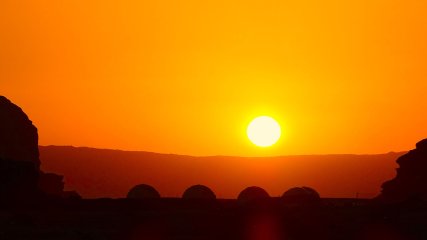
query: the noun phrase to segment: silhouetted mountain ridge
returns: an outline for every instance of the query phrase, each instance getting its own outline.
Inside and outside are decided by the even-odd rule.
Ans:
[[[314,155],[302,155],[263,157],[209,156],[205,157],[137,151],[129,151],[83,147],[61,146],[39,146],[43,170],[59,173],[65,175],[65,189],[76,189],[82,196],[91,198],[102,197],[125,197],[129,189],[139,183],[147,183],[156,188],[163,197],[176,197],[181,196],[185,189],[194,184],[205,184],[211,187],[219,198],[236,198],[239,192],[248,186],[255,185],[262,187],[272,196],[279,196],[286,190],[292,187],[305,185],[314,187],[324,197],[373,197],[379,194],[381,184],[394,175],[396,166],[395,160],[406,152],[392,152],[384,154],[368,154],[364,155],[346,154]]]

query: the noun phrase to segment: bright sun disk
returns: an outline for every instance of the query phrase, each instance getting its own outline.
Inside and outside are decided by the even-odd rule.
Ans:
[[[281,128],[277,121],[270,117],[266,116],[260,116],[251,121],[247,129],[247,135],[251,142],[256,145],[260,147],[267,147],[271,146],[277,142],[280,138],[281,134]]]

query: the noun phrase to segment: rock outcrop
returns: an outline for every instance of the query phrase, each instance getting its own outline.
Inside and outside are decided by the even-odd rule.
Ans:
[[[0,96],[0,159],[2,159],[31,162],[34,163],[35,167],[38,169],[40,165],[38,145],[38,137],[37,128],[32,123],[22,109],[14,104],[3,96]]]
[[[39,176],[38,187],[38,188],[46,194],[50,196],[62,196],[64,187],[63,176],[61,175],[56,174],[52,173],[45,173],[41,172]]]
[[[37,129],[22,109],[3,96],[0,96],[0,195],[4,201],[26,200],[31,198],[45,196],[63,197],[70,194],[63,191],[64,185],[63,180],[63,176],[51,173],[44,173],[40,171],[40,165],[38,143],[38,134]],[[79,194],[73,193],[73,196]]]
[[[389,202],[396,202],[414,199],[421,199],[425,201],[427,200],[427,139],[424,139],[416,144],[416,149],[410,151],[406,154],[398,158],[396,162],[400,166],[397,169],[397,173],[395,178],[382,184],[382,193],[377,199]]]
[[[37,186],[40,165],[38,147],[38,138],[37,129],[32,123],[24,112],[20,108],[4,97],[0,95],[0,191],[1,201],[12,201],[26,200],[35,197],[39,192]]]
[[[7,202],[24,201],[32,199],[40,195],[37,187],[37,183],[39,174],[38,170],[35,168],[34,163],[27,161],[20,161],[4,159],[0,159],[0,202]]]

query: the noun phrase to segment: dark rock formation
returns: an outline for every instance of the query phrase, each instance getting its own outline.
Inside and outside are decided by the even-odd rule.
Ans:
[[[427,200],[427,139],[424,139],[416,144],[416,149],[410,151],[406,154],[398,158],[396,162],[400,166],[397,169],[397,173],[395,178],[382,184],[382,193],[377,199],[390,202],[396,202],[414,199],[418,199]]]
[[[39,177],[38,186],[41,191],[50,196],[55,196],[59,197],[63,195],[64,184],[63,180],[63,176],[52,173],[43,173],[41,172]]]
[[[189,187],[183,194],[182,199],[204,199],[209,200],[207,199],[214,200],[216,199],[216,196],[212,190],[205,186],[201,185],[196,185]]]
[[[75,191],[63,191],[61,195],[62,198],[67,199],[82,199],[82,197]]]
[[[20,108],[4,97],[0,95],[0,196],[5,196],[4,200],[23,200],[35,197],[40,197],[42,191],[45,195],[61,197],[64,196],[63,187],[64,189],[63,177],[59,175],[51,173],[44,173],[40,171],[40,165],[38,145],[38,136],[37,129],[32,123],[24,112]]]
[[[156,199],[160,198],[160,194],[158,193],[156,189],[149,185],[145,184],[135,185],[129,192],[128,191],[127,198],[132,199]]]
[[[17,106],[4,97],[0,95],[0,196],[2,196],[2,201],[7,201],[26,200],[32,198],[38,194],[37,184],[39,173],[39,167],[40,163],[39,159],[37,130],[24,112]]]
[[[238,201],[245,202],[251,201],[255,201],[262,200],[270,198],[269,194],[263,189],[259,187],[255,186],[251,186],[243,190],[238,196]]]
[[[0,201],[30,200],[33,197],[38,196],[37,182],[39,173],[35,166],[33,162],[0,159],[0,194],[1,198]]]
[[[321,201],[320,195],[313,189],[309,187],[295,187],[286,191],[281,197],[283,201],[289,204],[305,205],[308,204],[319,204]]]
[[[0,96],[0,158],[3,159],[32,162],[38,168],[40,164],[39,157],[37,128],[32,123],[24,112],[17,106],[3,96]]]

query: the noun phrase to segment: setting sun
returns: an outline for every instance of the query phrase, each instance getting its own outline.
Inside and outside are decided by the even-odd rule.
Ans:
[[[280,126],[277,121],[270,117],[266,116],[260,116],[251,121],[247,129],[247,135],[251,142],[260,147],[268,147],[276,143],[279,139],[281,135],[281,130]]]

